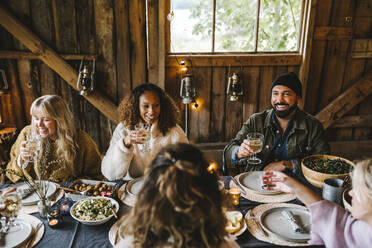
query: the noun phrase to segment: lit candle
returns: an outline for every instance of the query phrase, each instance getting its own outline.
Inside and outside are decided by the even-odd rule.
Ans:
[[[70,198],[65,198],[60,202],[59,207],[59,209],[60,213],[64,215],[68,215],[71,207],[73,204],[72,200],[68,199]]]
[[[239,188],[231,188],[229,191],[229,193],[231,197],[233,205],[237,206],[238,204],[239,206],[240,200],[241,193]]]
[[[55,227],[59,226],[62,222],[62,217],[59,210],[57,209],[55,209],[51,211],[48,215],[48,225],[51,227]]]

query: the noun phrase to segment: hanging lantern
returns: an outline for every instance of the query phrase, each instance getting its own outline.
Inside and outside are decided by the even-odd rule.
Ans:
[[[229,101],[238,101],[239,97],[243,95],[242,87],[242,83],[240,81],[239,74],[234,72],[228,79],[227,94],[229,97]]]
[[[188,104],[195,101],[196,91],[196,90],[193,84],[193,78],[191,74],[186,74],[181,80],[180,96],[182,99],[182,103],[184,104]]]
[[[79,94],[82,95],[87,95],[94,90],[94,84],[95,64],[95,58],[93,61],[90,65],[83,59],[81,62],[79,69],[79,73],[77,81],[77,89],[79,90]]]

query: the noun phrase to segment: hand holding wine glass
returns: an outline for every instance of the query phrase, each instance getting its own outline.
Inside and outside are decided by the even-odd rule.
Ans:
[[[247,137],[249,149],[253,151],[253,155],[246,161],[251,164],[259,164],[262,162],[260,158],[256,157],[256,154],[262,151],[263,144],[264,142],[264,138],[263,134],[256,132],[251,132],[253,133],[248,133]]]
[[[38,154],[41,148],[41,137],[38,135],[34,135],[28,134],[30,135],[26,135],[26,139],[25,141],[21,143],[20,156],[23,162],[22,168],[26,168],[28,166],[29,162],[34,162],[34,159]]]
[[[140,150],[143,151],[149,151],[150,149],[149,145],[149,141],[151,137],[151,124],[144,123],[140,123],[136,125],[135,126],[135,130],[137,131],[136,135],[137,134],[136,140],[139,145],[140,143]]]

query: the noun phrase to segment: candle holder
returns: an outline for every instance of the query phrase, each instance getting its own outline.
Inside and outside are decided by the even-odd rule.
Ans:
[[[65,198],[61,200],[58,206],[58,208],[61,214],[64,215],[69,215],[70,213],[70,209],[73,204],[73,201],[69,198]]]
[[[231,195],[232,204],[236,206],[238,206],[240,204],[240,200],[241,192],[239,188],[231,188],[229,191],[230,197]]]
[[[48,225],[53,228],[60,226],[63,221],[62,216],[59,210],[57,209],[53,209],[52,211],[48,213]]]

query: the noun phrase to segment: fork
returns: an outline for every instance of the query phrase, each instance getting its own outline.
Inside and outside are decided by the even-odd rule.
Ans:
[[[255,223],[257,227],[264,235],[265,236],[267,237],[268,235],[261,226],[257,219],[257,218],[253,213],[251,208],[247,213],[249,214],[249,218],[253,220]]]
[[[26,245],[26,248],[31,248],[36,237],[38,231],[43,225],[42,221],[41,223],[40,221],[36,226],[34,231],[33,232],[33,233]]]

